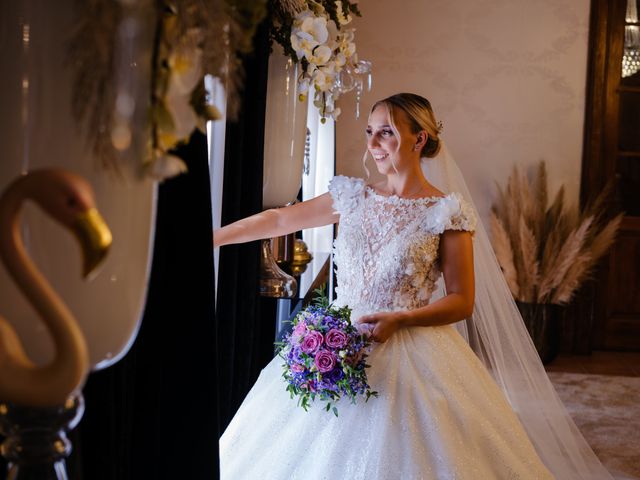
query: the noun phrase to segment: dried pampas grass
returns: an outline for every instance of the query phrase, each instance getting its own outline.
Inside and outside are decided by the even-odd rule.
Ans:
[[[607,251],[613,243],[622,218],[622,213],[611,220],[607,218],[606,205],[614,187],[610,184],[581,212],[566,210],[564,200],[564,186],[559,189],[552,203],[548,205],[547,173],[545,163],[541,162],[531,183],[515,166],[504,190],[498,185],[497,201],[492,208],[491,227],[494,250],[514,299],[522,302],[566,304],[570,302],[580,285],[589,278],[598,261]]]
[[[491,222],[491,229],[493,233],[494,247],[496,255],[501,266],[507,283],[512,293],[515,297],[519,297],[519,288],[516,269],[514,262],[514,256],[509,237],[498,217],[495,212],[491,212],[490,220]]]

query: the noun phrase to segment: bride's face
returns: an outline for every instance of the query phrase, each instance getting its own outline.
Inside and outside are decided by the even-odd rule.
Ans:
[[[375,161],[378,171],[382,174],[394,173],[395,169],[399,171],[407,167],[415,153],[413,149],[416,139],[416,134],[412,134],[409,122],[403,110],[394,109],[394,123],[400,139],[392,129],[387,109],[383,104],[374,109],[369,118],[366,133],[368,150]]]

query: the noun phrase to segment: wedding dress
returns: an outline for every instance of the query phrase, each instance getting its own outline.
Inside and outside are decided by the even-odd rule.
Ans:
[[[412,327],[399,330],[385,343],[374,344],[368,360],[368,382],[380,396],[353,405],[346,401],[338,402],[339,417],[323,410],[322,404],[315,404],[306,413],[286,391],[282,373],[283,360],[277,357],[265,368],[220,440],[221,475],[223,479],[482,479],[549,479],[554,477],[543,464],[515,412],[499,386],[454,325],[432,327]],[[378,194],[362,180],[338,176],[329,185],[335,208],[340,214],[339,234],[335,242],[334,258],[337,269],[337,304],[351,306],[353,320],[367,313],[418,308],[428,304],[441,275],[438,257],[440,237],[445,230],[474,231],[476,219],[473,210],[456,192],[440,197],[409,199]]]

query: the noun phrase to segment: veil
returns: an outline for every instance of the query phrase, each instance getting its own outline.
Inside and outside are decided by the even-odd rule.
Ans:
[[[556,478],[565,480],[574,479],[587,479],[600,480],[613,478],[598,459],[581,434],[555,391],[544,369],[505,281],[484,227],[478,222],[474,238],[474,265],[476,280],[476,291],[474,311],[472,317],[457,323],[456,327],[465,338],[499,385],[524,426],[540,457]],[[471,204],[475,214],[478,214],[463,177],[454,160],[441,139],[441,150],[435,158],[422,158],[421,163],[422,169],[428,181],[444,192],[458,192]],[[444,295],[444,285],[441,278],[433,298]]]

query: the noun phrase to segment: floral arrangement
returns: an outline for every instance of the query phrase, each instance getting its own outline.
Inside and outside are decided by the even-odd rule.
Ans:
[[[291,398],[298,395],[298,405],[307,410],[311,402],[317,398],[326,402],[325,411],[332,411],[338,417],[338,410],[333,404],[343,396],[350,398],[351,402],[355,404],[357,395],[364,395],[367,402],[371,396],[379,395],[367,384],[366,365],[367,352],[371,342],[366,335],[359,332],[349,319],[351,310],[347,307],[337,308],[330,305],[325,297],[321,297],[312,305],[297,314],[293,322],[293,329],[282,342],[279,354],[285,361],[283,377],[287,383],[286,389],[290,392]]]
[[[205,133],[206,121],[219,119],[222,115],[214,105],[208,105],[205,100],[203,62],[203,28],[196,23],[190,25],[178,16],[176,11],[166,8],[158,23],[152,63],[151,126],[151,146],[148,160],[151,176],[160,179],[174,176],[187,170],[183,160],[170,152],[189,138],[196,128]]]
[[[102,165],[118,172],[121,153],[132,147],[140,136],[131,128],[140,106],[148,109],[149,141],[141,171],[160,181],[186,171],[185,163],[171,151],[188,140],[195,129],[204,130],[205,121],[221,118],[221,112],[206,99],[203,81],[205,73],[220,78],[226,89],[226,117],[234,119],[238,110],[244,76],[240,56],[251,52],[253,37],[259,23],[270,13],[271,38],[283,46],[285,53],[303,68],[299,80],[302,101],[311,88],[323,121],[327,115],[337,119],[340,112],[335,103],[341,93],[356,88],[359,96],[362,92],[362,80],[357,76],[370,72],[370,63],[357,60],[353,29],[346,27],[359,12],[354,2],[347,0],[212,0],[208,2],[197,0],[142,0],[138,2],[121,2],[110,0],[88,0],[76,3],[76,24],[69,36],[67,63],[73,71],[72,111],[78,123],[84,123],[87,138],[95,156]],[[151,86],[148,102],[139,102],[131,90],[133,72],[144,71],[147,62],[136,44],[144,44],[148,24],[152,25],[151,79],[142,83]]]
[[[558,191],[552,204],[548,206],[547,176],[545,162],[540,162],[535,180],[530,184],[515,166],[505,191],[498,186],[498,202],[492,206],[491,225],[494,250],[513,297],[520,302],[562,304],[569,303],[580,285],[590,276],[598,261],[607,251],[614,241],[622,218],[622,214],[608,220],[606,204],[612,189],[611,183],[581,211],[568,211],[564,205],[564,186]]]
[[[186,170],[184,162],[170,151],[180,144],[187,142],[196,128],[203,130],[206,121],[222,117],[217,107],[207,102],[203,82],[206,73],[219,77],[227,90],[226,116],[234,119],[240,103],[240,93],[244,77],[239,56],[251,51],[253,37],[257,26],[267,14],[267,0],[142,0],[138,2],[121,2],[110,0],[87,0],[75,3],[76,25],[69,38],[67,62],[73,70],[73,86],[72,109],[78,124],[86,120],[86,134],[94,154],[103,165],[117,171],[120,153],[130,148],[137,136],[131,127],[133,118],[140,106],[131,91],[131,79],[125,78],[139,68],[146,72],[144,52],[136,51],[137,44],[146,44],[143,34],[150,30],[152,35],[150,78],[143,81],[143,85],[151,85],[149,99],[141,105],[148,120],[150,140],[141,170],[151,177],[161,180],[174,176]],[[137,64],[138,68],[131,70],[129,64]]]
[[[370,73],[370,62],[358,62],[354,37],[355,29],[346,27],[351,23],[353,15],[361,16],[356,4],[347,0],[282,0],[274,2],[271,37],[284,48],[284,52],[295,62],[300,64],[302,72],[298,80],[301,101],[306,101],[309,89],[313,91],[314,105],[319,109],[322,123],[328,115],[336,120],[340,114],[340,108],[335,106],[340,94],[354,88],[354,75]],[[362,89],[361,81],[359,88],[360,94]]]

